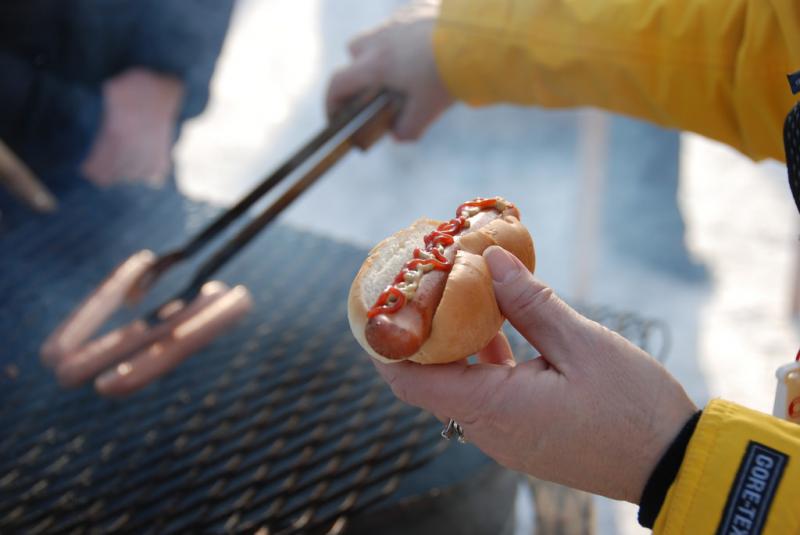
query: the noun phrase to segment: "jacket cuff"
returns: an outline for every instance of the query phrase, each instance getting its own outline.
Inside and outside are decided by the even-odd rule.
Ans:
[[[683,462],[653,527],[656,533],[800,533],[800,484],[800,461],[791,458],[800,456],[800,432],[797,425],[721,400],[714,400],[704,410],[688,446]]]
[[[640,501],[640,508],[638,518],[640,525],[647,528],[652,528],[664,502],[668,491],[675,479],[682,463],[690,440],[699,421],[702,411],[697,411],[685,424],[665,453],[653,471],[643,491]]]

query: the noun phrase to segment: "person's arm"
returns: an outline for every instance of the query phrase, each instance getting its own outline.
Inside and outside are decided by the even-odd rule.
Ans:
[[[640,520],[645,527],[653,527],[655,533],[763,533],[767,534],[800,533],[800,426],[725,401],[714,400],[705,408],[690,439],[678,471],[661,505],[658,499],[651,498],[647,515],[640,514]],[[658,513],[656,521],[652,524],[653,513]],[[658,468],[667,464],[663,459]],[[643,499],[642,510],[646,507]]]
[[[85,176],[98,185],[110,185],[121,180],[140,180],[157,186],[164,183],[170,172],[172,146],[182,121],[202,112],[208,99],[210,79],[226,33],[233,4],[232,0],[152,0],[142,3],[125,62],[130,68],[103,82],[105,110],[101,128],[82,169]]]
[[[434,52],[441,77],[452,96],[474,105],[504,102],[552,107],[594,106],[652,121],[661,125],[694,131],[729,144],[754,158],[784,159],[781,134],[783,121],[794,102],[785,75],[800,68],[800,9],[793,0],[480,0],[443,0],[434,36]]]
[[[171,169],[171,152],[184,94],[184,86],[178,78],[138,67],[129,69],[103,82],[103,114],[101,124],[88,155],[80,167],[84,176],[98,186],[109,186],[121,180],[140,181],[156,186],[163,185]]]
[[[179,78],[184,83],[185,91],[182,119],[198,115],[204,108],[208,100],[210,80],[227,31],[233,7],[233,0],[150,0],[142,4],[142,15],[130,48],[128,64],[143,67]]]

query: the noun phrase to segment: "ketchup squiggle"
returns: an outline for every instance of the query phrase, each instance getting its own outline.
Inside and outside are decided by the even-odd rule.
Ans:
[[[446,272],[452,271],[453,263],[448,261],[444,254],[444,249],[455,243],[455,236],[469,226],[469,218],[485,210],[494,209],[501,211],[514,206],[500,197],[494,198],[478,198],[461,204],[456,211],[456,218],[441,224],[433,231],[424,237],[425,249],[415,249],[411,260],[406,263],[394,280],[379,296],[374,304],[367,313],[368,318],[372,318],[380,314],[392,314],[400,310],[408,300],[412,299],[421,278],[425,273],[435,270]]]

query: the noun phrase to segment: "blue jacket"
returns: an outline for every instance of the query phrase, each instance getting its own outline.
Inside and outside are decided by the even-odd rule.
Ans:
[[[95,134],[102,110],[101,89],[103,81],[134,65],[177,76],[184,81],[186,92],[182,120],[200,113],[208,100],[208,84],[229,23],[233,0],[3,0],[0,4],[0,136],[46,180],[53,169],[73,168],[83,159]]]

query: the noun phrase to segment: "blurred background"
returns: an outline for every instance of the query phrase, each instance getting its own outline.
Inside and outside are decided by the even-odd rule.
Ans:
[[[502,106],[477,110],[458,105],[449,111],[417,144],[398,144],[386,138],[365,154],[351,154],[281,216],[285,223],[366,248],[420,216],[448,219],[457,205],[471,197],[500,195],[517,203],[537,245],[537,274],[571,302],[599,304],[664,320],[669,326],[672,342],[666,365],[700,406],[718,395],[768,413],[772,407],[775,367],[791,360],[800,341],[790,309],[796,275],[797,229],[793,228],[794,210],[782,164],[755,163],[719,144],[694,135],[662,130],[636,121],[591,110],[549,111]],[[185,122],[174,150],[174,176],[181,191],[191,198],[223,206],[234,202],[326,123],[322,100],[329,75],[345,62],[348,39],[388,17],[404,1],[238,0],[210,85],[208,105],[203,113]],[[634,506],[596,499],[596,523],[600,534],[639,533]]]

